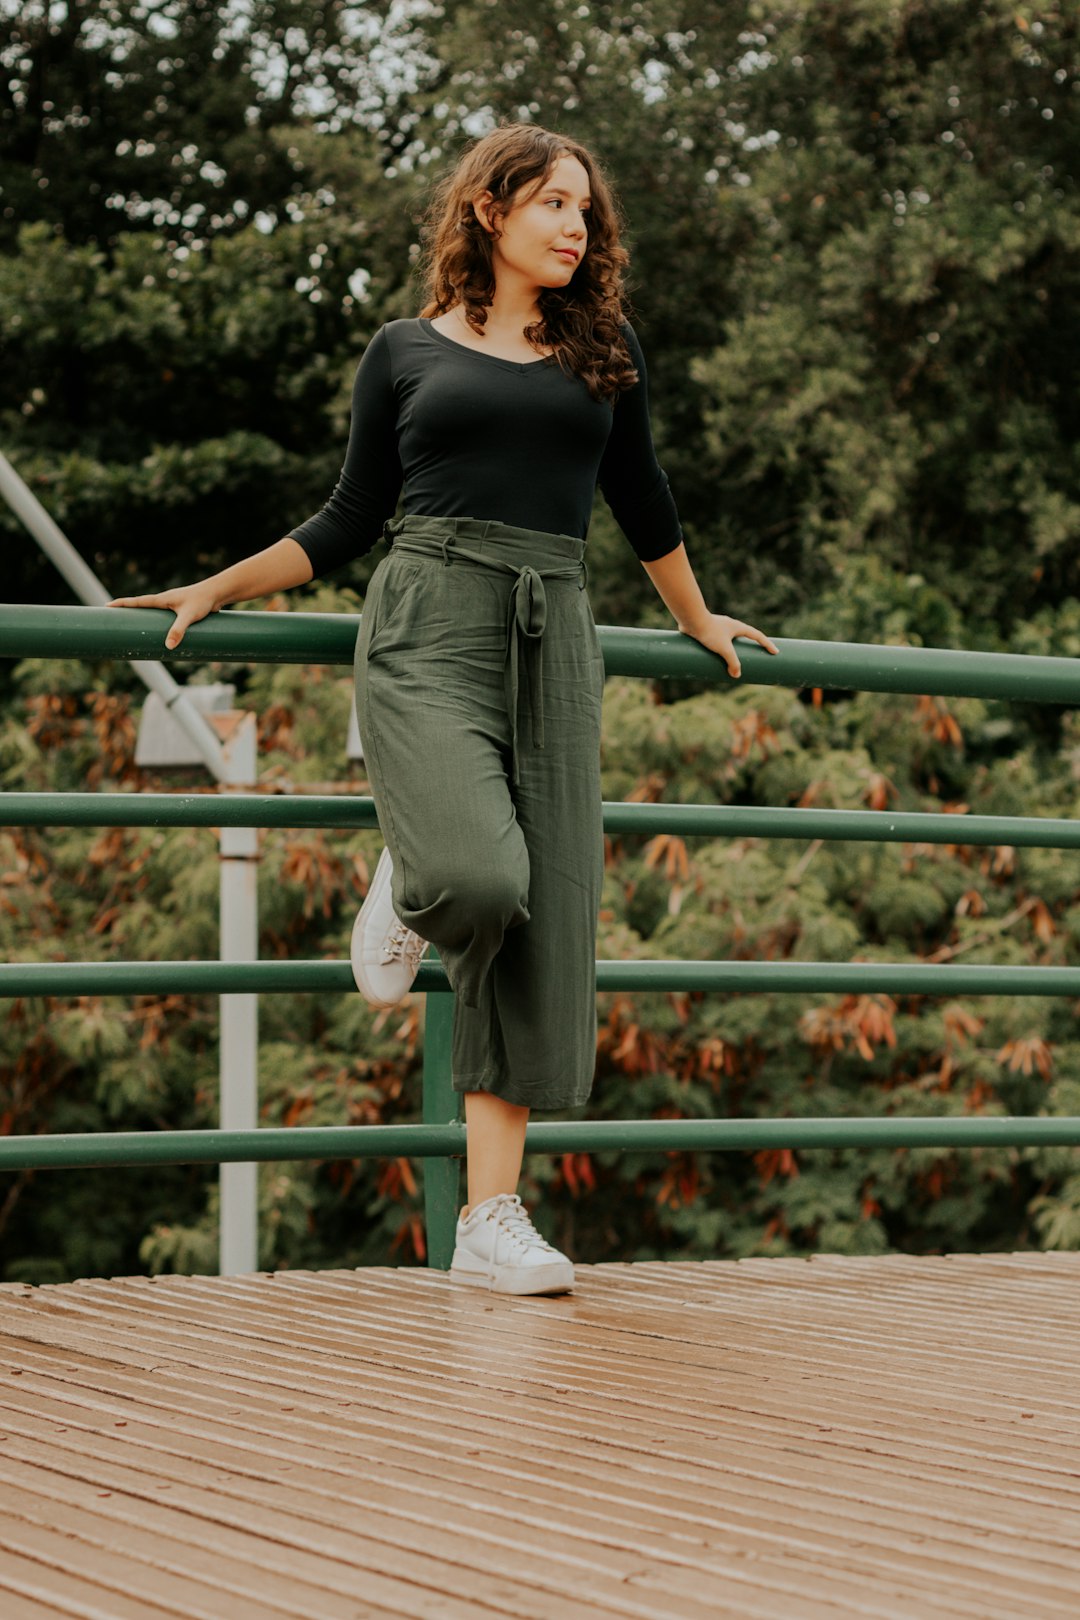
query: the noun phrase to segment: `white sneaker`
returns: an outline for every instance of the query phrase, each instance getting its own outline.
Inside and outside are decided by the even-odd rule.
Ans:
[[[350,957],[353,974],[357,987],[372,1006],[383,1007],[396,1005],[409,991],[415,979],[428,942],[407,927],[394,913],[391,894],[392,862],[389,849],[385,845],[366,894],[355,921],[351,938]]]
[[[458,1217],[455,1248],[449,1275],[454,1280],[509,1294],[552,1294],[570,1291],[574,1285],[574,1269],[570,1259],[543,1239],[534,1227],[519,1195],[498,1194],[475,1206],[465,1219]]]

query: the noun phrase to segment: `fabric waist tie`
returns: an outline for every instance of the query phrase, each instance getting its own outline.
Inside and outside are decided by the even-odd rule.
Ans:
[[[506,571],[516,576],[509,598],[504,686],[512,739],[513,781],[516,786],[520,780],[517,725],[520,663],[523,655],[528,667],[533,747],[544,748],[544,733],[541,642],[546,622],[547,603],[543,580],[547,578],[580,579],[579,589],[584,589],[587,582],[586,561],[549,567],[518,566],[501,559],[463,548],[452,533],[441,539],[413,533],[406,538],[397,535],[401,520],[393,520],[384,525],[384,534],[392,540],[393,548],[442,556],[445,565],[457,559]]]

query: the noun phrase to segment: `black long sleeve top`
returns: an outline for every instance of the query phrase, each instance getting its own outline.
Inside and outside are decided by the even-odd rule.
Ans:
[[[593,400],[581,378],[569,377],[552,356],[521,363],[486,354],[449,338],[419,317],[390,320],[374,333],[359,363],[353,387],[350,434],[341,473],[325,506],[287,534],[308,553],[316,577],[372,550],[403,492],[403,512],[435,516],[467,516],[586,539],[597,485],[638,557],[649,562],[676,550],[683,538],[670,484],[656,457],[649,419],[646,365],[636,333],[628,321],[621,325],[639,380],[614,403]]]

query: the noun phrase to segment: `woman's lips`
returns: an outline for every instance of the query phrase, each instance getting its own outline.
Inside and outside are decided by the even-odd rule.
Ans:
[[[577,254],[569,250],[554,250],[561,256],[571,262],[577,262]]]

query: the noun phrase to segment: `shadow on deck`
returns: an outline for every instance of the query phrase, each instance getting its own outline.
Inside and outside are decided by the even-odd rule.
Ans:
[[[43,1620],[55,1614],[118,1620],[223,1620],[522,1617],[777,1617],[1075,1617],[1080,1607],[1080,1253],[578,1265],[575,1294],[542,1300],[487,1295],[425,1268],[377,1268],[239,1276],[90,1279],[56,1286],[0,1286],[0,1611],[6,1620]]]

